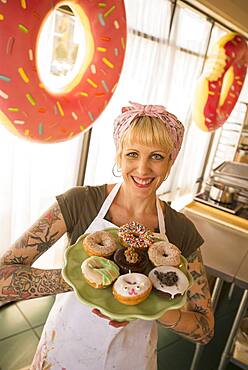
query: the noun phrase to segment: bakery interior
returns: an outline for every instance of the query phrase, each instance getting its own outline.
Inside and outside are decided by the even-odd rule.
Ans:
[[[121,107],[131,101],[147,104],[163,104],[181,120],[186,128],[182,149],[168,179],[159,189],[159,196],[177,210],[182,212],[193,221],[205,241],[201,249],[212,292],[212,299],[215,310],[215,337],[205,346],[197,345],[159,326],[158,357],[158,370],[229,370],[248,369],[248,127],[248,79],[247,74],[236,103],[224,124],[211,131],[202,131],[193,119],[194,93],[198,79],[205,70],[206,62],[212,47],[221,37],[235,31],[248,40],[248,2],[244,0],[125,0],[127,32],[125,56],[119,80],[107,105],[89,127],[68,140],[51,143],[30,141],[17,136],[0,124],[0,161],[1,175],[0,188],[1,252],[20,236],[54,200],[55,195],[62,193],[72,186],[93,185],[118,182],[122,179],[112,173],[115,151],[112,141],[112,122],[119,112]],[[12,370],[29,369],[45,322],[55,298],[50,296],[14,303],[0,304],[0,370]],[[63,86],[69,83],[65,78],[74,65],[80,62],[79,45],[82,30],[70,0],[57,7],[45,24],[39,47],[42,52],[39,68],[46,64],[43,72],[48,80],[51,72],[51,84],[60,80]],[[63,238],[34,263],[37,268],[60,268],[63,264],[63,255],[67,238]],[[74,36],[67,50],[60,49],[57,56],[52,55],[49,72],[45,60],[59,38],[56,23],[60,23],[62,16]],[[0,28],[9,5],[7,0],[1,0]],[[27,12],[31,1],[19,1]],[[108,1],[101,6],[109,8],[113,2]],[[2,92],[0,96],[0,108],[5,97]]]

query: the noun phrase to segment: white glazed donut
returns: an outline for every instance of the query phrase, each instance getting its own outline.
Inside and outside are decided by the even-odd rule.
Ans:
[[[150,247],[148,251],[149,258],[154,265],[157,266],[161,266],[165,265],[170,266],[178,266],[180,263],[180,259],[181,251],[174,245],[166,241],[160,241],[153,243]]]
[[[189,282],[185,274],[179,269],[174,267],[168,266],[159,266],[150,271],[149,275],[149,279],[150,279],[154,288],[164,293],[169,293],[172,299],[178,294],[183,295],[189,285]]]
[[[86,236],[83,241],[83,245],[88,255],[93,256],[98,256],[107,257],[112,255],[116,250],[118,246],[114,238],[110,232],[104,231],[97,231]]]
[[[152,285],[150,280],[146,275],[138,273],[127,273],[129,274],[122,275],[117,279],[113,286],[113,293],[115,298],[120,302],[127,305],[135,305],[145,300],[149,296],[152,289]]]
[[[82,273],[88,284],[95,288],[104,288],[112,284],[115,279],[119,276],[119,269],[117,265],[113,262],[105,258],[96,256],[91,256],[83,261],[81,268]]]

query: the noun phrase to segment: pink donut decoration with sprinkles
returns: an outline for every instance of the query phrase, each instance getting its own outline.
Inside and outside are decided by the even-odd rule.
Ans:
[[[207,60],[205,68],[203,73],[197,82],[192,109],[192,117],[197,126],[204,131],[214,131],[224,124],[231,113],[236,103],[239,96],[246,76],[248,60],[248,49],[246,40],[242,35],[232,32],[222,37],[215,43]]]
[[[108,0],[101,2],[90,0],[51,1],[47,0],[23,0],[15,1],[5,0],[0,2],[0,32],[1,36],[0,51],[0,122],[10,131],[16,135],[31,141],[43,143],[61,142],[72,138],[91,126],[105,108],[114,92],[118,82],[123,64],[126,40],[126,14],[123,0]],[[52,11],[68,7],[72,11],[73,21],[77,20],[83,30],[82,35],[84,39],[84,52],[75,51],[77,57],[80,53],[82,63],[78,63],[75,56],[73,67],[78,66],[75,73],[68,84],[54,91],[48,87],[47,83],[43,79],[39,65],[38,56],[47,51],[45,46],[41,51],[39,46],[42,38],[43,30],[51,17]],[[69,42],[69,47],[65,51],[71,50],[73,45]],[[65,63],[63,68],[70,68]],[[46,58],[42,64],[46,66]],[[59,50],[62,54],[61,46]]]
[[[120,241],[122,245],[129,248],[129,247],[138,248],[145,250],[149,248],[153,242],[153,233],[148,229],[144,226],[134,221],[131,222],[120,227],[118,231],[118,236]]]

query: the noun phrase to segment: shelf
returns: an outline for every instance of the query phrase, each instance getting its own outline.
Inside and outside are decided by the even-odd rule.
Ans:
[[[247,370],[248,370],[248,365],[245,364],[241,362],[236,359],[235,360],[232,356],[230,359],[230,363],[231,362],[242,369]]]
[[[185,209],[197,214],[208,219],[216,222],[226,226],[233,229],[240,231],[243,233],[248,233],[248,220],[247,220],[236,215],[231,214],[222,210],[203,204],[197,201],[192,201],[192,202],[186,205]]]

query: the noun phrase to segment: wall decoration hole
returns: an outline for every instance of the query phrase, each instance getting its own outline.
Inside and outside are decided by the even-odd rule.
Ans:
[[[87,68],[92,57],[94,48],[94,43],[93,38],[89,29],[89,22],[82,8],[77,8],[69,3],[63,3],[64,5],[59,6],[49,13],[42,25],[39,34],[37,44],[37,68],[40,79],[44,86],[49,92],[57,94],[63,94],[71,91],[79,81]]]

